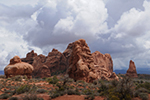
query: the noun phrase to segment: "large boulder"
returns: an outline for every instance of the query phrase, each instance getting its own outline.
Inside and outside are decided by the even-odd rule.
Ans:
[[[19,56],[17,56],[13,57],[10,61],[10,64],[8,65],[4,68],[4,72],[7,78],[10,77],[18,75],[25,75],[29,78],[33,78],[32,77],[31,75],[34,69],[33,66],[27,63],[23,62],[21,62],[21,58],[20,60]]]
[[[92,54],[92,55],[94,59],[94,65],[96,70],[97,76],[98,74],[98,79],[103,79],[110,80],[114,79],[118,80],[118,76],[113,72],[113,62],[110,54],[103,54],[98,51],[97,51],[93,53]]]
[[[68,73],[69,77],[73,78],[75,80],[83,80],[87,82],[91,82],[96,79],[97,79],[97,76],[95,72],[94,71],[94,61],[90,50],[87,44],[84,39],[80,39],[72,43],[73,47],[72,45],[72,52],[70,56],[69,62],[69,66]]]
[[[126,77],[127,76],[135,78],[138,77],[135,64],[134,63],[131,59],[129,65],[129,68],[126,73]]]

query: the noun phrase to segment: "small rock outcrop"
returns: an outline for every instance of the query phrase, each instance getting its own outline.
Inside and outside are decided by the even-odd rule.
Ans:
[[[93,53],[92,54],[92,55],[94,59],[94,64],[98,78],[99,79],[103,79],[110,80],[114,79],[118,80],[119,79],[117,75],[113,72],[113,62],[110,54],[103,54],[98,51],[97,51]]]
[[[16,56],[14,57],[10,60],[10,64],[8,65],[4,68],[4,72],[7,78],[10,77],[18,75],[25,75],[29,78],[32,78],[32,75],[31,75],[34,69],[33,66],[27,63],[20,61],[22,60],[18,57],[20,56]]]
[[[129,65],[129,68],[126,73],[126,76],[129,76],[134,78],[138,77],[135,64],[134,63],[131,59]]]

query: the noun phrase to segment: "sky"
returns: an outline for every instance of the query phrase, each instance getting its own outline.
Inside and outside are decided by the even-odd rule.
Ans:
[[[150,69],[150,13],[150,0],[0,0],[0,70],[3,70],[6,65],[9,64],[10,59],[16,55],[20,56],[21,58],[26,57],[26,54],[32,50],[39,54],[47,55],[54,48],[55,48],[62,52],[66,49],[68,44],[82,38],[86,40],[90,48],[91,52],[99,51],[104,54],[108,53],[112,56],[114,67],[114,69],[127,69],[129,66],[129,61],[132,60],[134,61],[137,68],[145,68]]]

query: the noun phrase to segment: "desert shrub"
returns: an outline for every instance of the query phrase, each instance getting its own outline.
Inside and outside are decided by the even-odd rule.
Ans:
[[[0,75],[0,79],[1,78],[5,79],[7,77],[4,75]]]
[[[26,85],[23,85],[16,90],[16,93],[19,94],[27,92],[28,92],[32,93],[31,92],[33,93],[37,91],[37,87],[34,85],[24,84]]]
[[[16,97],[10,97],[9,100],[20,100]]]
[[[112,80],[111,83],[112,86],[115,87],[117,86],[119,82],[116,80]]]
[[[109,100],[120,100],[117,96],[113,95],[112,96],[107,99]]]
[[[139,96],[142,100],[148,100],[148,94],[146,93],[140,93]]]
[[[144,88],[140,88],[136,90],[134,96],[137,97],[138,97],[140,93],[148,93],[148,90]]]
[[[25,95],[25,96],[21,98],[24,100],[45,100],[42,98],[38,98],[36,94],[27,94],[29,95]]]
[[[78,93],[76,91],[71,89],[72,90],[68,90],[67,93],[69,95],[76,95]]]
[[[23,79],[21,75],[18,75],[11,78],[13,81],[22,81],[22,79]]]
[[[143,88],[147,89],[149,92],[150,94],[150,83],[148,82],[144,82],[146,83],[139,84],[136,88],[136,89]]]
[[[52,98],[52,99],[58,97],[62,95],[58,92],[54,92],[54,93],[49,96]]]
[[[85,98],[85,99],[90,100],[94,100],[95,98],[95,97],[92,93],[91,95],[87,95]]]
[[[0,95],[0,99],[6,99],[10,97],[12,95],[5,93]]]
[[[100,88],[99,86],[97,92],[100,93],[100,96],[104,96],[108,94],[109,84],[107,84],[103,82],[102,82],[100,86]]]
[[[128,77],[124,77],[118,84],[116,88],[115,92],[119,93],[119,96],[118,97],[122,100],[122,99],[129,100],[133,97],[134,88],[133,85],[132,80]]]
[[[94,92],[90,89],[85,89],[84,91],[83,89],[83,94],[88,95],[94,94],[92,93]]]
[[[81,80],[77,80],[76,84],[77,83],[85,83],[85,81]]]
[[[10,90],[6,90],[5,93],[11,93],[14,92]]]
[[[46,93],[48,91],[44,89],[37,89],[37,92],[40,93]]]
[[[96,81],[95,79],[93,82],[94,85],[97,85],[98,83],[97,79]]]
[[[45,79],[47,80],[46,81],[50,83],[48,84],[55,84],[59,81],[57,77],[57,76],[54,75],[52,79],[51,77]]]

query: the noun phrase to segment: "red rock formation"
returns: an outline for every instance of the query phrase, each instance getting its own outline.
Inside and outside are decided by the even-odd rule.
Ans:
[[[34,68],[33,76],[38,77],[50,77],[51,75],[60,73],[66,70],[67,69],[66,60],[65,56],[62,53],[55,49],[53,49],[52,52],[49,53],[48,56],[45,57],[45,56],[41,54],[37,56],[37,54],[32,51],[31,52],[27,54],[26,58],[24,58],[21,60],[29,63],[33,63],[32,64]]]
[[[51,72],[51,74],[54,74],[60,72],[58,71],[63,71],[67,69],[66,60],[65,56],[60,52],[58,50],[54,49],[53,48],[52,52],[49,53],[46,60],[45,65],[47,65],[49,68]]]
[[[72,52],[73,44],[74,43],[70,43],[67,48],[63,53],[64,57],[65,55],[67,67],[69,67],[69,60]]]
[[[37,53],[34,53],[34,50],[33,50],[27,54],[26,57],[27,58],[22,58],[22,60],[21,58],[22,62],[26,62],[30,64],[32,64],[35,56],[36,57],[37,57]]]
[[[4,70],[5,74],[7,78],[10,77],[18,75],[25,75],[29,78],[33,78],[32,77],[31,75],[34,69],[33,66],[27,63],[23,62],[21,62],[21,58],[20,60],[19,56],[17,56],[13,57],[10,61],[10,64],[5,67]]]
[[[110,80],[114,79],[118,80],[118,76],[113,72],[113,62],[111,57],[110,54],[106,54],[104,55],[97,51],[92,54],[88,46],[85,41],[86,40],[81,39],[79,40],[74,42],[66,49],[64,54],[71,54],[69,63],[69,67],[68,71],[69,77],[70,77],[76,80],[83,80],[87,82],[91,82],[96,79],[103,79]],[[69,47],[73,48],[70,51]],[[72,52],[73,53],[68,53],[68,51]]]
[[[134,78],[138,77],[135,64],[134,63],[131,59],[130,61],[129,68],[126,73],[126,76],[129,76]]]
[[[95,73],[94,72],[94,63],[92,55],[90,50],[84,39],[80,39],[80,40],[73,42],[73,46],[71,56],[70,55],[69,67],[68,71],[69,77],[73,78],[75,80],[83,80],[87,82],[91,82],[96,79],[97,79],[97,77]]]
[[[114,73],[113,72],[113,62],[111,57],[110,54],[103,54],[98,51],[97,51],[93,53],[92,54],[92,55],[94,59],[94,65],[96,70],[97,76],[98,74],[98,79],[104,79],[109,80],[114,79],[118,80],[118,78],[116,74]]]

